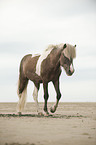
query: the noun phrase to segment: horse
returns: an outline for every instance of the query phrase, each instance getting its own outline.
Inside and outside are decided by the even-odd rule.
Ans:
[[[22,59],[20,63],[19,76],[17,93],[19,97],[19,101],[17,107],[17,108],[19,115],[21,114],[24,108],[26,102],[27,92],[27,88],[28,82],[29,80],[33,82],[34,84],[33,96],[36,106],[38,114],[41,112],[39,112],[38,97],[38,93],[40,86],[41,83],[43,83],[44,97],[44,102],[43,115],[49,115],[48,109],[47,106],[47,102],[49,97],[48,90],[48,83],[51,81],[53,84],[57,95],[56,98],[56,103],[50,108],[50,112],[53,113],[55,112],[58,106],[59,101],[61,97],[61,94],[59,86],[59,80],[61,73],[61,67],[63,67],[67,75],[70,76],[74,73],[73,59],[76,57],[76,45],[72,46],[74,45],[67,44],[61,43],[63,44],[55,45],[49,45],[47,49],[44,50],[42,54],[37,54],[35,55],[31,54],[25,55]]]

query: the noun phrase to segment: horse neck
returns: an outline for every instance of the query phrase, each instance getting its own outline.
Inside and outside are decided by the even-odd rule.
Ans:
[[[52,61],[54,65],[54,69],[58,69],[60,66],[60,62],[61,50],[59,49],[57,49],[55,53],[54,55],[53,53],[53,56]]]
[[[56,64],[54,69],[56,70],[60,68],[60,58]]]

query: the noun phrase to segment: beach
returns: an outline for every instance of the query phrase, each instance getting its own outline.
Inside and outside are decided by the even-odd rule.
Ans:
[[[76,144],[77,145],[96,145],[96,103],[59,103],[57,110],[54,114],[47,117],[48,116],[41,116],[37,114],[35,104],[33,103],[27,103],[22,116],[17,115],[16,108],[17,103],[0,103],[0,145],[72,145]],[[48,103],[48,108],[49,108],[55,103]],[[40,108],[43,108],[43,103],[40,103]]]

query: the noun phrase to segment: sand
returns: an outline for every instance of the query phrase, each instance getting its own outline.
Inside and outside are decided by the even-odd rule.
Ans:
[[[19,117],[21,116],[16,115],[16,103],[0,103],[0,145],[75,145],[96,145],[96,103],[60,103],[58,108],[56,112],[53,116],[46,117],[37,115],[36,110],[34,103],[28,103],[26,106],[23,116]],[[53,103],[48,103],[48,107],[50,108],[51,107]],[[43,105],[41,102],[40,106],[42,109]]]

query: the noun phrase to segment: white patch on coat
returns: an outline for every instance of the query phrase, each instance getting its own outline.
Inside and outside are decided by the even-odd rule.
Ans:
[[[32,58],[40,55],[41,54],[32,54]]]
[[[70,66],[70,71],[73,72],[74,70],[72,63]]]
[[[38,99],[38,90],[36,86],[34,85],[33,97],[36,104],[37,112],[39,112],[39,108]]]
[[[41,65],[44,59],[46,59],[48,55],[49,55],[53,48],[51,45],[50,47],[49,47],[42,53],[37,62],[36,69],[36,75],[37,73],[40,77],[41,71]]]

